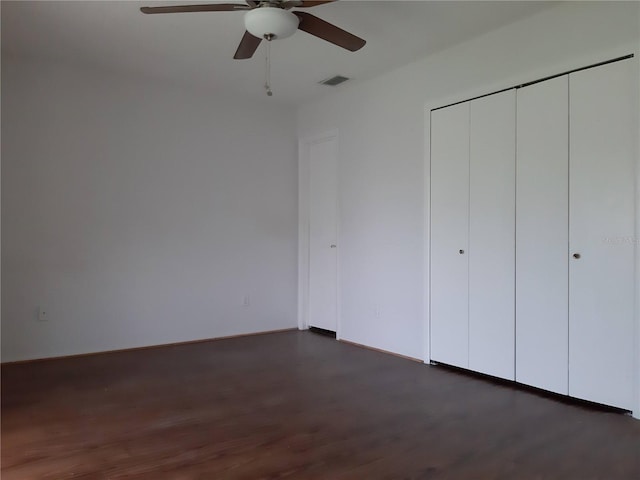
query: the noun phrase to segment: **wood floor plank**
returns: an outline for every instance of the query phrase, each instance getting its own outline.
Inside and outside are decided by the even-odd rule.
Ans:
[[[267,335],[2,366],[2,436],[1,471],[3,480],[82,479],[300,479],[401,479],[634,480],[640,478],[640,422],[618,413],[565,402],[541,394],[359,348],[307,332],[286,332]]]

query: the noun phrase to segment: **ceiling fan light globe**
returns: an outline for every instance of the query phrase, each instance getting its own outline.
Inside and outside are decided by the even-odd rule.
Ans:
[[[281,39],[291,36],[297,30],[299,22],[299,18],[289,11],[274,7],[262,7],[248,11],[245,15],[244,20],[246,30],[254,36],[261,39],[267,36],[277,39]]]

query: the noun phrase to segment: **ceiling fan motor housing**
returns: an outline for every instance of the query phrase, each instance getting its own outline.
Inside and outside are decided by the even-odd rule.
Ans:
[[[291,36],[297,30],[299,23],[299,18],[291,12],[280,8],[264,6],[264,7],[256,8],[247,12],[244,17],[245,27],[247,31],[257,38],[280,39]]]

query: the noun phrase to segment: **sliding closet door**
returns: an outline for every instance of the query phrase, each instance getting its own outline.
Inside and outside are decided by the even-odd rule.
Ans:
[[[431,359],[440,362],[460,367],[468,367],[468,255],[469,197],[469,102],[433,111],[431,115],[431,243],[430,256],[431,290],[430,323]]]
[[[563,394],[568,394],[568,224],[569,220],[568,191],[569,184],[568,171],[568,76],[564,76],[519,89],[517,93],[517,191],[516,258],[516,378],[518,382]]]
[[[631,410],[633,401],[634,341],[634,150],[638,126],[635,122],[633,95],[633,61],[626,60],[570,74],[570,244],[569,395]]]
[[[515,273],[515,89],[471,101],[470,110],[470,172],[469,275],[469,369],[508,379],[514,379]]]

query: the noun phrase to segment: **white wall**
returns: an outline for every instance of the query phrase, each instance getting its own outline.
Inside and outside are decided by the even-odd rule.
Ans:
[[[297,162],[294,111],[265,104],[250,104],[231,99],[211,98],[207,92],[195,92],[72,67],[2,58],[2,361],[7,361],[108,350],[296,327]],[[37,322],[38,305],[47,307],[49,321]],[[243,306],[245,294],[250,296],[250,306]]]
[[[298,133],[301,138],[332,129],[339,130],[340,191],[341,323],[339,334],[343,339],[418,358],[429,358],[423,348],[427,343],[425,293],[428,289],[424,259],[426,243],[424,199],[429,182],[424,160],[428,137],[425,133],[425,109],[442,105],[624,54],[639,51],[638,2],[613,3],[567,2],[528,18],[366,82],[343,86],[336,93],[302,106],[298,113]],[[375,302],[380,302],[381,319],[374,318],[373,311]]]

